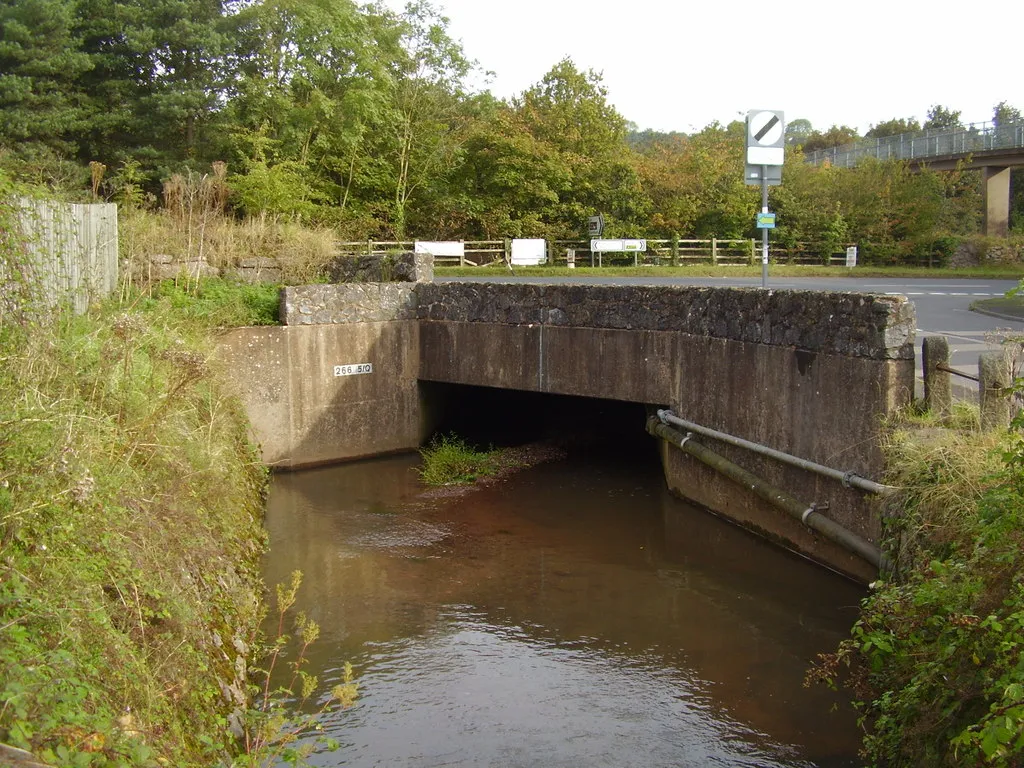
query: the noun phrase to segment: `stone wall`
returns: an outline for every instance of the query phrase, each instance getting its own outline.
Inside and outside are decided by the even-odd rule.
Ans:
[[[276,258],[255,257],[243,259],[236,264],[224,267],[213,266],[204,258],[196,257],[182,259],[166,254],[154,254],[143,262],[131,265],[132,279],[137,282],[154,282],[182,277],[193,279],[205,277],[226,277],[249,283],[261,282],[280,283],[285,270]],[[404,253],[391,255],[378,254],[361,256],[339,255],[327,268],[328,277],[333,283],[426,282],[433,280],[433,255]]]
[[[343,284],[322,284],[306,286],[286,287],[282,290],[279,320],[285,326],[380,322],[418,319],[416,286],[411,283],[347,283]]]
[[[901,297],[877,295],[723,288],[578,286],[468,283],[425,284],[415,288],[420,320],[458,322],[679,332],[704,337],[797,348],[808,352],[837,354],[876,359],[913,359],[914,306]]]
[[[433,280],[433,256],[429,254],[416,254],[407,252],[395,254],[352,255],[348,254],[339,255],[328,268],[328,277],[333,283],[403,282],[429,282]]]

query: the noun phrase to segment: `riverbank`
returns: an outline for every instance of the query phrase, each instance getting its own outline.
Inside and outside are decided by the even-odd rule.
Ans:
[[[1008,430],[980,431],[976,411],[960,406],[950,419],[912,417],[890,427],[886,450],[890,472],[885,481],[901,490],[886,499],[882,510],[888,552],[896,566],[894,573],[882,574],[862,606],[861,617],[836,654],[824,657],[812,677],[844,681],[855,697],[865,728],[864,754],[873,763],[893,766],[948,765],[1020,766],[1024,757],[1024,668],[1020,663],[1024,621],[1024,417],[1018,416]]]
[[[0,742],[31,752],[41,763],[80,766],[206,766],[230,762],[247,705],[248,669],[261,612],[262,588],[257,565],[265,543],[262,525],[265,473],[249,441],[246,415],[221,389],[207,356],[204,330],[156,307],[143,314],[108,306],[81,318],[59,313],[33,322],[30,313],[4,313],[0,325],[0,692]]]

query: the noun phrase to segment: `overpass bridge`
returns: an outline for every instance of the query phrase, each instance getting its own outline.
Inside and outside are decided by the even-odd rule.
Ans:
[[[983,170],[985,210],[984,226],[986,235],[1004,237],[1008,235],[1010,202],[1010,168],[1024,167],[1024,122],[998,124],[990,123],[972,124],[964,128],[935,129],[865,140],[843,146],[806,153],[805,160],[813,164],[829,163],[841,167],[852,167],[865,158],[907,161],[918,167],[928,167],[938,170],[952,170],[961,164],[963,168]]]
[[[282,290],[281,327],[236,329],[224,335],[219,353],[244,402],[268,465],[287,469],[419,448],[437,426],[441,410],[467,407],[464,395],[472,388],[586,398],[597,404],[613,401],[637,406],[637,430],[646,429],[646,416],[664,408],[690,422],[857,477],[879,479],[884,466],[878,438],[883,418],[911,400],[914,387],[914,307],[904,296],[722,288],[461,283],[384,283],[290,287]],[[831,567],[864,580],[875,578],[876,566],[810,527],[808,515],[821,514],[877,549],[882,524],[860,487],[772,456],[695,434],[694,446],[709,441],[724,459],[805,506],[805,515],[788,514],[745,482],[711,468],[684,449],[658,443],[666,482],[674,492]]]

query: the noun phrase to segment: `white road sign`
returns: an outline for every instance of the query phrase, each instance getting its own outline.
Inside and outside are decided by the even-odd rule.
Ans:
[[[783,111],[773,110],[751,110],[747,116],[747,164],[755,166],[759,165],[780,166],[784,163],[785,124]]]

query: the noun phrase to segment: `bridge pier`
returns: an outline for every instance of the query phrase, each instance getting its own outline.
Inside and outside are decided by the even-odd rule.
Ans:
[[[1011,191],[1011,168],[1003,166],[985,166],[983,170],[985,215],[984,220],[984,235],[994,237],[1007,237],[1009,232],[1010,197]]]

